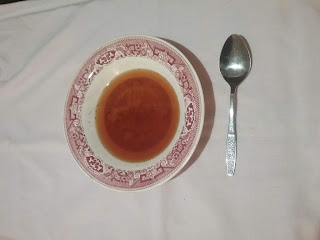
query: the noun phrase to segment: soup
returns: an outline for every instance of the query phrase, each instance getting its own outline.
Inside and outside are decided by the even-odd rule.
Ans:
[[[180,112],[178,99],[174,90],[170,83],[161,75],[153,71],[145,69],[135,69],[123,73],[119,75],[109,83],[101,95],[96,110],[96,126],[99,138],[102,143],[107,150],[118,159],[128,162],[141,162],[149,160],[158,155],[170,144],[177,130]]]

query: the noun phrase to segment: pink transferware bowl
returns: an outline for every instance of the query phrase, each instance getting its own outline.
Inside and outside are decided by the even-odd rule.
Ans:
[[[185,56],[177,49],[166,41],[154,37],[144,36],[127,36],[110,42],[98,50],[87,59],[74,78],[67,96],[64,119],[66,136],[71,152],[81,168],[93,179],[109,188],[122,191],[136,191],[148,189],[162,184],[170,179],[180,171],[190,158],[195,149],[201,134],[204,118],[204,102],[202,88],[196,72]],[[98,101],[104,88],[119,74],[136,68],[143,68],[157,72],[167,79],[175,91],[179,102],[180,110],[180,119],[176,133],[167,148],[157,156],[145,162],[137,163],[124,162],[111,155],[102,144],[99,139],[95,125],[95,112]]]

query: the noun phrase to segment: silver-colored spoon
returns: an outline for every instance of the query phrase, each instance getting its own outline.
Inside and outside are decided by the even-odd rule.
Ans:
[[[230,102],[229,119],[229,124],[227,140],[227,146],[226,161],[227,173],[229,176],[233,176],[235,172],[236,163],[237,157],[237,145],[236,122],[236,94],[237,88],[242,81],[246,78],[250,71],[252,63],[250,49],[246,41],[241,35],[232,34],[226,41],[222,49],[220,57],[220,71],[224,79],[227,81],[231,88]]]

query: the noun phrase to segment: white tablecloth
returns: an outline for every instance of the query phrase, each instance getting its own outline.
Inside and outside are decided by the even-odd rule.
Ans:
[[[183,0],[118,1],[50,0],[44,1],[28,1],[0,6],[0,235],[0,239],[22,240],[107,239],[134,239],[173,240],[182,239],[269,240],[300,239],[316,240],[320,238],[320,118],[319,98],[320,76],[320,2],[316,0],[273,0],[267,1],[245,0],[240,1],[220,0],[196,1]],[[64,133],[63,116],[67,91],[76,72],[90,54],[107,42],[115,38],[131,34],[141,34],[162,37],[176,42],[185,47],[184,51],[193,63],[201,78],[206,99],[206,116],[204,130],[200,145],[186,170],[176,178],[159,187],[139,193],[122,193],[109,190],[91,179],[80,169],[69,150]],[[225,143],[228,123],[229,87],[219,73],[219,56],[224,42],[231,33],[243,34],[250,44],[253,56],[253,67],[249,77],[240,85],[238,93],[238,160],[236,175],[228,178],[225,169]]]

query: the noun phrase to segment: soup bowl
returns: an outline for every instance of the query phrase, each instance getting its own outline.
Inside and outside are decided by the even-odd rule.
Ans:
[[[78,164],[90,177],[108,188],[121,191],[142,191],[163,184],[177,174],[189,160],[195,150],[201,135],[204,118],[204,103],[203,94],[200,82],[195,70],[188,60],[177,48],[165,41],[155,37],[136,35],[116,39],[106,44],[91,55],[80,68],[72,82],[66,98],[64,121],[66,137],[71,151]],[[99,100],[103,92],[114,79],[124,73],[136,69],[143,69],[150,70],[159,74],[165,78],[174,90],[179,104],[179,119],[175,133],[164,149],[149,160],[140,162],[130,162],[121,160],[109,151],[100,140],[96,124],[96,111]]]

